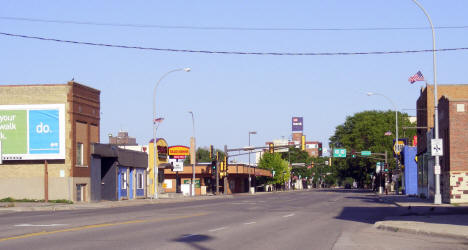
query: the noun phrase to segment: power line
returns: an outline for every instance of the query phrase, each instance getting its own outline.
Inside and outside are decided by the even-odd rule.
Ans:
[[[302,28],[290,28],[268,27],[240,27],[218,26],[194,26],[172,25],[139,24],[114,23],[106,22],[75,21],[69,20],[45,19],[30,18],[16,17],[0,16],[0,19],[6,20],[30,22],[49,23],[66,24],[83,25],[100,26],[119,27],[142,28],[172,29],[191,30],[217,30],[240,31],[374,31],[397,30],[423,30],[430,29],[430,27],[371,27],[349,28],[310,28],[306,27]],[[439,26],[433,28],[437,29],[467,29],[468,25],[462,25],[458,26]]]
[[[161,48],[147,47],[124,45],[100,43],[66,40],[59,39],[25,35],[0,32],[0,35],[28,39],[32,39],[46,41],[84,45],[106,47],[132,49],[158,51],[168,52],[191,53],[214,54],[237,55],[261,55],[284,56],[336,56],[359,55],[376,55],[399,54],[419,53],[432,52],[432,49],[418,50],[389,51],[358,52],[260,52],[238,51],[222,51],[202,50],[180,49]],[[468,46],[463,48],[454,48],[436,49],[437,52],[453,51],[468,50]]]

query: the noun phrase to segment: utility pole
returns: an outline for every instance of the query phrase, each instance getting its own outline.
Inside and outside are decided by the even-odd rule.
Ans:
[[[229,183],[228,178],[228,154],[227,145],[225,145],[224,148],[225,159],[225,163],[224,164],[226,173],[224,177],[224,194],[227,195],[228,193],[228,187]]]

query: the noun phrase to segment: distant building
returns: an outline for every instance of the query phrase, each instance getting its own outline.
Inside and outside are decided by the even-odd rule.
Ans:
[[[109,134],[109,144],[117,145],[132,146],[137,146],[136,138],[130,137],[129,138],[128,132],[124,131],[119,131],[117,136],[114,137],[112,134]]]

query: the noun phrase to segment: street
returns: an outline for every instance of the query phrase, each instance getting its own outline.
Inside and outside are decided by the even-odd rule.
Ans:
[[[140,205],[140,206],[63,211],[0,213],[0,249],[462,249],[468,247],[468,243],[461,240],[447,239],[374,229],[374,223],[388,216],[395,216],[403,214],[405,208],[398,208],[391,204],[383,203],[373,193],[357,190],[327,189],[322,190],[270,193],[263,193],[251,196],[247,195],[239,195],[229,199],[225,198],[174,203]]]

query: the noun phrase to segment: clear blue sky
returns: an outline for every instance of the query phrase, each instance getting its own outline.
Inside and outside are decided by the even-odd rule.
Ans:
[[[304,116],[304,130],[308,140],[320,140],[326,145],[336,126],[343,123],[346,117],[360,111],[392,109],[391,104],[379,96],[367,97],[364,93],[371,91],[383,93],[395,101],[400,109],[414,115],[415,104],[422,83],[409,84],[408,77],[421,70],[429,82],[433,82],[432,53],[424,53],[387,55],[325,56],[271,56],[176,53],[75,45],[0,36],[0,84],[65,83],[73,78],[78,82],[101,90],[101,141],[108,142],[106,134],[126,130],[141,144],[146,144],[152,136],[152,96],[154,84],[166,71],[181,67],[192,67],[191,73],[176,72],[164,79],[158,89],[157,100],[157,115],[165,118],[158,131],[158,136],[166,139],[170,145],[182,144],[188,145],[192,130],[191,117],[187,111],[192,110],[195,115],[197,146],[214,145],[220,149],[226,144],[230,147],[242,147],[248,144],[248,131],[255,130],[259,134],[252,136],[252,144],[260,146],[266,141],[291,135],[291,116]],[[356,28],[423,27],[428,26],[427,18],[411,0],[387,1],[383,0],[335,1],[261,1],[3,1],[0,16],[105,23],[141,24],[174,26],[266,28]],[[263,52],[357,52],[432,49],[431,30],[327,31],[293,31],[205,30],[120,27],[15,21],[0,19],[0,32],[40,36],[60,39],[161,48],[204,50]],[[432,17],[435,26],[467,26],[468,1],[454,1],[419,0]],[[443,84],[468,83],[468,50],[438,53],[438,83]],[[468,47],[468,29],[436,29],[437,48]]]

